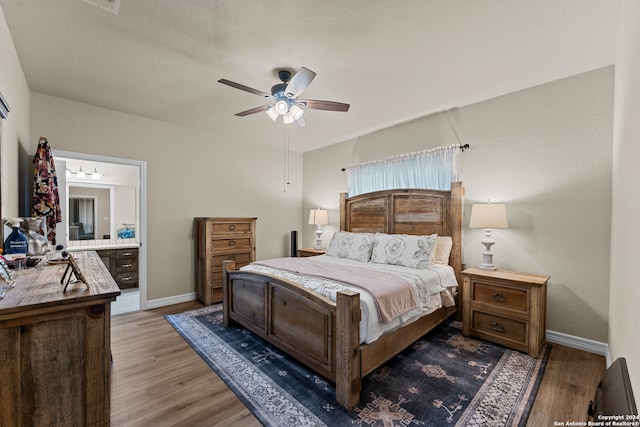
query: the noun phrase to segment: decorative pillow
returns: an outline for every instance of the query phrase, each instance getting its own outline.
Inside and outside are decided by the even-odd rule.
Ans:
[[[453,242],[451,236],[437,236],[436,245],[433,258],[433,264],[449,264],[449,260],[450,254],[452,247]]]
[[[374,233],[369,233],[335,232],[329,244],[325,253],[326,255],[335,257],[352,259],[363,262],[369,262],[374,241]]]
[[[428,236],[418,236],[402,234],[389,235],[389,234],[376,233],[371,258],[371,262],[385,264],[400,265],[420,269],[426,269],[431,263],[436,242],[437,235],[435,234]]]

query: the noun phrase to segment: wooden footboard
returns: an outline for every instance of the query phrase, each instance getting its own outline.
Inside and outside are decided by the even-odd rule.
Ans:
[[[361,374],[359,347],[360,298],[358,293],[349,291],[339,291],[336,302],[312,292],[297,284],[277,277],[251,272],[236,271],[234,261],[223,261],[223,312],[225,325],[239,324],[287,353],[336,384],[336,397],[339,404],[350,409],[358,404],[360,394]]]

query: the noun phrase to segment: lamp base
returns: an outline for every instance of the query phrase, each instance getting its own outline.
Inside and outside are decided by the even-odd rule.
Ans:
[[[316,227],[317,227],[315,232],[316,236],[316,242],[315,249],[322,249],[322,233],[323,235],[322,225],[316,225]]]
[[[491,251],[491,246],[496,242],[491,237],[491,230],[486,228],[485,233],[485,238],[480,241],[485,246],[485,250],[483,253],[483,260],[482,264],[477,268],[489,271],[494,271],[498,269],[493,263],[493,254]]]

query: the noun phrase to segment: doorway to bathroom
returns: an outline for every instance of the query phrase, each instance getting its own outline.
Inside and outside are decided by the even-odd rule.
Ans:
[[[54,157],[56,165],[63,220],[57,227],[57,235],[64,239],[63,243],[70,251],[95,250],[104,262],[121,289],[122,293],[111,306],[112,315],[145,309],[147,298],[146,247],[146,162],[142,161],[54,150]]]

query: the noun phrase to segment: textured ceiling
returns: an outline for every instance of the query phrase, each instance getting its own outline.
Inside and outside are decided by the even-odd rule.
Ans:
[[[307,127],[291,129],[291,149],[303,152],[356,137],[392,125],[454,107],[459,107],[531,86],[613,64],[621,0],[423,0],[405,1],[371,0],[223,1],[201,0],[122,0],[117,16],[79,0],[0,0],[26,79],[32,91],[182,125],[213,131],[224,141],[244,140],[282,146],[283,124],[275,124],[263,113],[240,118],[233,114],[265,103],[261,97],[219,84],[216,80],[224,78],[267,92],[278,82],[276,71],[281,68],[297,69],[303,65],[318,74],[302,97],[351,103],[349,113],[306,110]]]

